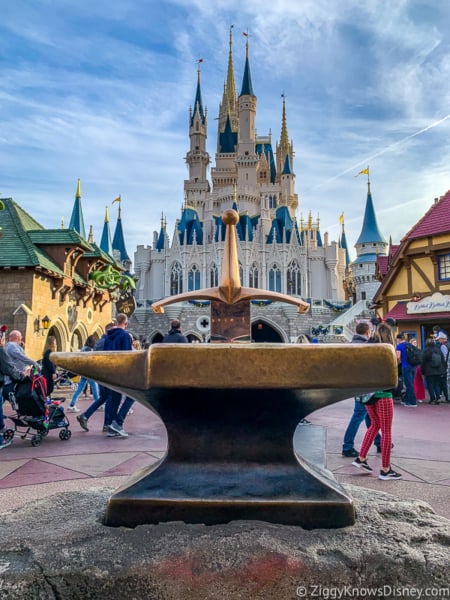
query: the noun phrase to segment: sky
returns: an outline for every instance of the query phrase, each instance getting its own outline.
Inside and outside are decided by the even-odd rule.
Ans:
[[[86,233],[92,224],[95,241],[99,244],[107,206],[113,234],[119,205],[110,203],[121,194],[122,220],[127,250],[132,259],[137,245],[151,245],[163,212],[171,236],[183,202],[183,181],[189,176],[184,158],[189,149],[188,116],[195,97],[198,61],[201,57],[201,82],[203,102],[208,109],[208,148],[213,166],[217,140],[217,116],[227,69],[229,28],[233,25],[233,50],[237,92],[241,89],[247,31],[253,88],[257,99],[256,129],[260,136],[272,132],[273,146],[280,136],[282,93],[286,99],[288,135],[294,142],[296,187],[299,198],[298,216],[319,215],[322,234],[329,232],[330,241],[339,239],[339,215],[344,212],[345,229],[351,257],[361,229],[367,192],[367,176],[355,174],[369,165],[372,195],[380,228],[387,241],[398,242],[435,201],[450,188],[450,2],[443,0],[257,0],[123,0],[114,3],[109,0],[0,0],[0,197],[11,197],[46,228],[68,226],[79,177]]]

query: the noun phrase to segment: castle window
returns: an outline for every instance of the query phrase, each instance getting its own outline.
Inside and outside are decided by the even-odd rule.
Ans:
[[[241,263],[239,263],[239,273],[241,284],[242,285],[243,285],[244,275],[243,268]]]
[[[211,267],[210,272],[210,287],[218,287],[218,269],[217,267],[214,263]]]
[[[183,289],[182,280],[182,269],[180,263],[176,262],[172,267],[171,271],[170,284],[170,295],[174,295],[182,293]]]
[[[249,287],[254,288],[258,288],[258,267],[256,263],[254,262],[251,267],[249,273]]]
[[[269,290],[281,293],[281,271],[277,264],[273,264],[269,271]]]
[[[299,296],[301,295],[301,274],[299,265],[297,261],[293,260],[288,266],[287,273],[287,294]]]
[[[275,195],[270,195],[269,198],[269,208],[272,209],[276,208],[277,204],[277,200]]]
[[[446,254],[444,255],[437,256],[438,260],[438,280],[450,280],[450,254]]]
[[[188,291],[194,291],[200,289],[200,272],[197,266],[198,265],[193,265],[189,271],[188,274]]]

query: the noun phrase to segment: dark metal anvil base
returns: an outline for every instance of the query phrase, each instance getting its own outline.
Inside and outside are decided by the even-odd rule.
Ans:
[[[236,519],[256,519],[308,528],[339,527],[353,524],[355,519],[353,501],[325,467],[325,439],[323,430],[310,425],[296,426],[301,420],[312,412],[340,400],[378,389],[393,387],[397,381],[397,361],[393,347],[381,344],[302,345],[264,344],[155,344],[146,352],[106,352],[57,354],[51,358],[61,366],[135,398],[160,416],[167,430],[168,442],[167,454],[157,465],[141,471],[124,487],[110,498],[104,523],[115,526],[125,526],[181,520],[190,523],[221,523]]]
[[[296,424],[303,415],[302,405],[293,391],[233,390],[179,390],[152,390],[151,402],[163,419],[168,431],[169,450],[167,458],[155,467],[145,469],[135,475],[133,483],[115,494],[109,500],[104,521],[106,525],[135,527],[140,524],[179,521],[212,525],[239,519],[258,520],[310,528],[342,527],[352,525],[355,519],[353,501],[322,464],[317,464],[317,448],[324,452],[325,435],[323,428],[312,425],[299,426],[300,454],[295,455],[293,441]],[[308,447],[316,454],[316,462],[308,461]],[[275,410],[277,404],[283,410]]]
[[[243,468],[241,464],[221,466],[217,465],[206,467],[200,464],[172,464],[160,467],[159,472],[148,475],[142,480],[113,495],[108,502],[104,523],[111,526],[123,526],[134,527],[141,524],[180,521],[210,525],[229,522],[235,520],[258,520],[289,525],[297,525],[307,529],[345,527],[354,523],[355,517],[353,502],[349,496],[323,484],[301,469],[298,464],[290,466],[260,466]]]

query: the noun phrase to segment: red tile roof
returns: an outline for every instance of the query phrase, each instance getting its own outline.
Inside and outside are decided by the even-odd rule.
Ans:
[[[441,321],[444,319],[450,319],[450,311],[448,312],[421,313],[409,314],[407,312],[407,302],[398,302],[384,317],[384,321],[389,317],[393,318],[397,321]]]
[[[388,270],[389,261],[389,257],[387,256],[378,256],[377,259],[377,264],[380,275],[383,277],[387,274]]]
[[[439,201],[435,202],[420,220],[409,231],[402,240],[409,239],[409,240],[438,234],[450,232],[450,190],[445,195],[441,197]]]

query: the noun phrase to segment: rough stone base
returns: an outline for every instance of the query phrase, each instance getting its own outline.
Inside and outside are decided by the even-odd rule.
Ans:
[[[333,530],[304,530],[298,527],[276,525],[253,521],[236,521],[220,526],[188,525],[179,522],[141,526],[134,529],[104,527],[101,522],[106,500],[112,489],[96,488],[84,492],[63,493],[38,501],[0,518],[0,596],[1,600],[54,599],[188,600],[263,599],[278,600],[303,598],[419,597],[419,592],[407,595],[406,590],[434,590],[428,596],[449,597],[434,591],[449,586],[450,544],[450,521],[434,514],[430,506],[422,501],[405,501],[383,493],[347,486],[356,500],[357,520],[355,526]]]

